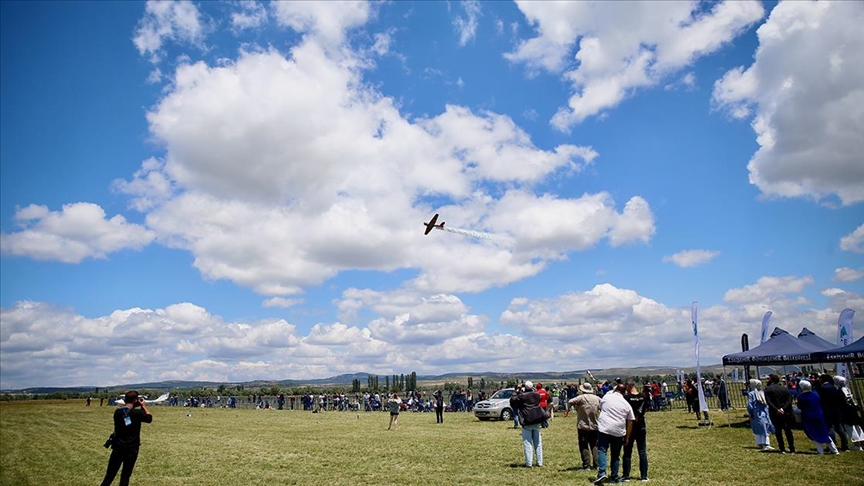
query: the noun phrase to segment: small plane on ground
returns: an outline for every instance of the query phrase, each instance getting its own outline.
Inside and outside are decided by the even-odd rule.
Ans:
[[[168,400],[170,392],[164,394],[153,400],[149,400],[145,398],[145,403],[148,405],[159,404],[164,402]],[[126,404],[123,396],[122,396],[115,401],[115,405],[121,406]]]
[[[436,224],[439,215],[437,212],[428,223],[422,223],[427,227],[423,235],[428,235],[432,230],[434,228],[438,228],[443,229],[445,223],[442,221],[440,224]]]

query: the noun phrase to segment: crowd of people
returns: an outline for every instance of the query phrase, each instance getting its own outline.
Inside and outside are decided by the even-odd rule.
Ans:
[[[750,379],[747,406],[751,427],[757,447],[762,451],[774,451],[770,441],[771,435],[775,436],[780,453],[796,452],[792,430],[796,422],[794,402],[800,414],[800,420],[805,434],[813,443],[818,454],[823,454],[826,449],[829,453],[838,454],[842,451],[864,451],[864,419],[857,403],[843,376],[834,376],[814,373],[809,376],[793,375],[781,378],[778,374],[769,374],[769,386],[763,391],[761,380]]]
[[[633,472],[633,448],[637,451],[639,480],[648,481],[648,466],[646,413],[660,409],[669,389],[665,382],[644,382],[640,388],[635,382],[617,379],[593,385],[588,382],[551,387],[526,381],[518,385],[510,398],[510,406],[514,413],[514,428],[521,428],[525,467],[543,467],[542,429],[547,428],[554,414],[553,398],[557,398],[558,408],[566,418],[575,409],[577,439],[581,469],[598,471],[593,484],[629,481]],[[757,379],[749,380],[746,406],[751,429],[759,451],[775,451],[770,441],[773,434],[780,453],[796,453],[793,429],[799,421],[807,438],[812,441],[817,454],[864,450],[864,417],[844,377],[825,374],[794,374],[783,376],[769,374],[767,388]],[[348,396],[343,393],[264,396],[253,394],[246,399],[258,409],[301,410],[316,412],[331,411],[388,411],[390,418],[387,430],[397,430],[400,412],[436,412],[436,423],[443,423],[443,411],[470,412],[475,404],[471,390],[451,390],[447,398],[441,389],[430,392],[410,392],[402,399],[398,394],[360,393]],[[152,422],[152,416],[135,390],[125,395],[126,404],[114,412],[115,432],[105,446],[113,448],[103,485],[110,485],[117,473],[121,471],[121,484],[127,484],[137,458],[140,441],[140,424]],[[701,421],[698,388],[691,379],[677,384],[678,392],[687,401],[688,413],[695,413]],[[182,404],[189,407],[212,406],[237,407],[237,397],[204,397],[189,396]],[[718,376],[712,382],[701,382],[717,398],[721,410],[730,407],[724,378]],[[173,396],[168,405],[179,405],[182,401]],[[478,402],[487,396],[480,390]]]
[[[647,431],[645,416],[654,404],[654,393],[650,383],[643,384],[641,392],[635,382],[624,383],[618,380],[613,383],[606,382],[593,387],[590,383],[564,386],[559,395],[559,406],[567,417],[572,410],[576,410],[577,440],[583,470],[597,469],[595,484],[630,480],[633,446],[636,446],[639,462],[639,479],[648,482]],[[543,467],[542,429],[546,428],[554,412],[549,410],[550,402],[548,390],[541,385],[526,381],[517,386],[510,400],[511,408],[516,412],[518,423],[521,429],[525,467]],[[620,466],[623,475],[617,474]]]

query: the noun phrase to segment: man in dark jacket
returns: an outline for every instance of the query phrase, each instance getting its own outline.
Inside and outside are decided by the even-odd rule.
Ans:
[[[820,403],[829,431],[830,436],[842,451],[848,451],[848,441],[842,423],[841,416],[845,401],[845,396],[842,391],[835,387],[832,376],[823,373],[820,377],[821,384],[818,393],[820,396]],[[835,434],[839,436],[840,440],[839,444],[836,440]]]
[[[795,449],[793,432],[794,418],[792,402],[793,403],[792,397],[786,386],[781,384],[779,375],[772,373],[769,377],[769,386],[764,390],[765,399],[769,409],[769,416],[771,421],[775,428],[775,434],[780,452],[785,454],[786,450],[783,437],[784,432],[788,442],[789,448],[789,452],[795,453]]]
[[[534,454],[536,456],[538,466],[543,467],[543,453],[541,431],[541,424],[547,417],[545,410],[540,407],[540,394],[535,390],[532,381],[526,381],[522,387],[517,387],[516,391],[510,398],[511,409],[518,409],[519,420],[522,425],[522,436],[526,467],[532,467]]]
[[[139,396],[137,391],[133,390],[126,393],[124,399],[125,405],[115,410],[113,415],[114,431],[111,445],[112,449],[102,486],[110,486],[122,464],[122,469],[119,486],[128,486],[138,456],[140,444],[140,432],[142,423],[152,423],[153,418],[146,406],[145,400]]]

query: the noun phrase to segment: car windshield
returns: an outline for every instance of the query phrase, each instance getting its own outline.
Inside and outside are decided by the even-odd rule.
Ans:
[[[504,390],[500,390],[493,395],[490,399],[509,399],[514,392],[514,390],[512,389],[502,389]]]

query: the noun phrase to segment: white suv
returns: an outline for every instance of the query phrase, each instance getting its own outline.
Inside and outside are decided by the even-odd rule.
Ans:
[[[509,399],[514,394],[514,388],[505,388],[498,391],[488,399],[481,401],[474,405],[474,414],[480,420],[498,419],[508,421],[513,418],[513,413],[511,408]]]

